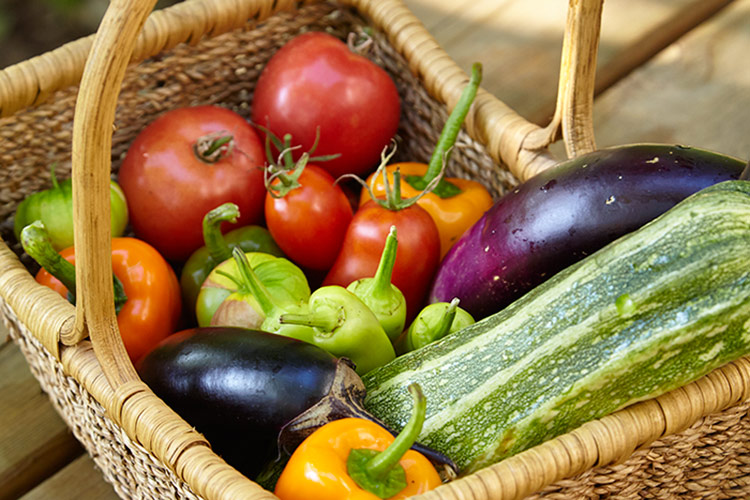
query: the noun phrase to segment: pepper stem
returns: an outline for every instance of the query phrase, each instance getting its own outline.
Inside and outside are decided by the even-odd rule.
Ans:
[[[423,189],[440,174],[449,158],[459,132],[477,93],[482,77],[482,64],[477,62],[473,64],[470,80],[460,96],[459,100],[447,119],[432,155],[426,173],[422,176],[410,176],[405,180],[416,189]],[[448,198],[460,194],[460,189],[443,178],[432,192],[443,198]]]
[[[24,251],[36,261],[43,268],[62,283],[74,297],[76,292],[75,269],[74,265],[62,257],[54,248],[44,225],[41,221],[38,220],[24,227],[21,233],[21,243]]]
[[[381,498],[388,498],[396,494],[405,488],[407,484],[404,470],[399,462],[408,449],[414,444],[423,427],[426,411],[426,400],[420,386],[416,383],[411,383],[408,387],[414,403],[411,417],[403,429],[391,444],[382,452],[369,449],[352,449],[347,460],[347,472],[357,485]]]
[[[226,242],[220,229],[221,223],[226,222],[236,223],[239,216],[239,209],[237,205],[232,203],[225,203],[210,211],[204,216],[203,223],[203,232],[204,242],[211,258],[217,263],[223,262],[232,257],[232,249]]]
[[[435,325],[434,334],[434,339],[439,339],[445,336],[449,332],[455,318],[457,312],[457,308],[459,304],[459,298],[453,298],[446,309],[441,316],[439,322]]]
[[[22,246],[25,252],[30,256],[43,268],[62,283],[68,289],[68,301],[75,305],[76,288],[75,266],[60,255],[54,248],[44,225],[41,221],[37,220],[23,228],[20,235]],[[121,282],[113,273],[114,300],[115,310],[118,315],[122,307],[128,300]]]
[[[270,316],[277,307],[267,289],[260,281],[255,274],[244,252],[238,247],[232,248],[232,256],[236,262],[240,278],[239,286],[246,289],[254,296],[265,316]]]
[[[391,225],[377,270],[373,278],[372,287],[369,294],[376,299],[383,299],[392,295],[392,275],[397,253],[397,230],[395,225]]]
[[[318,308],[311,310],[309,314],[285,313],[280,316],[279,321],[282,324],[288,324],[308,326],[317,328],[324,332],[331,332],[337,328],[342,322],[340,312],[331,308],[326,307],[324,308]]]

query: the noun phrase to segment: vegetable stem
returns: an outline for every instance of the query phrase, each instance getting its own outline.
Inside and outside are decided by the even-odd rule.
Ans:
[[[386,300],[392,295],[392,275],[397,253],[397,230],[395,225],[391,225],[377,270],[373,278],[373,285],[370,291],[370,296],[377,300]]]
[[[448,334],[455,318],[459,302],[459,298],[453,298],[442,315],[434,330],[434,338],[439,339]]]
[[[478,90],[482,77],[482,64],[477,62],[473,64],[472,68],[471,77],[467,85],[464,89],[456,105],[449,116],[442,130],[439,138],[430,160],[427,171],[423,177],[423,181],[425,185],[437,177],[450,156],[450,151],[455,143],[458,134],[467,115]]]
[[[68,301],[75,305],[76,287],[75,266],[64,258],[55,250],[45,227],[41,221],[35,221],[24,228],[21,232],[21,243],[26,253],[48,272],[62,283],[68,289]],[[114,299],[115,311],[117,315],[128,299],[121,282],[117,276],[113,274]]]
[[[241,281],[241,287],[246,288],[256,299],[264,315],[269,316],[276,310],[276,305],[273,301],[268,291],[255,274],[243,250],[238,247],[232,248],[232,255],[236,262]]]
[[[320,329],[325,332],[331,332],[337,328],[341,323],[340,314],[334,309],[326,307],[319,307],[307,314],[287,313],[280,315],[279,322],[283,324],[290,324],[308,326]]]
[[[204,242],[210,256],[215,263],[220,263],[232,257],[232,249],[226,242],[220,228],[222,222],[227,222],[236,223],[239,216],[239,209],[237,205],[232,203],[225,203],[207,213],[203,220],[203,230]]]
[[[374,457],[367,463],[367,470],[373,477],[382,477],[393,467],[398,463],[408,449],[413,445],[422,429],[424,423],[426,412],[426,399],[420,387],[417,383],[413,382],[407,387],[412,397],[414,406],[409,420],[406,425],[391,444],[385,450]]]
[[[74,265],[62,257],[54,248],[44,225],[41,221],[35,221],[24,228],[21,233],[21,243],[24,251],[36,261],[39,265],[56,278],[66,287],[71,295],[75,297],[76,292],[75,269]]]

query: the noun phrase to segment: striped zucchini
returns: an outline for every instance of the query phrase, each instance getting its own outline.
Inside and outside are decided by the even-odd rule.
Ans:
[[[640,229],[621,238],[556,275],[498,313],[422,349],[403,356],[365,375],[367,409],[396,429],[403,427],[409,417],[411,405],[404,387],[414,380],[421,385],[429,404],[420,442],[448,455],[467,474],[636,401],[650,398],[685,384],[750,351],[750,182],[726,181],[699,192]]]

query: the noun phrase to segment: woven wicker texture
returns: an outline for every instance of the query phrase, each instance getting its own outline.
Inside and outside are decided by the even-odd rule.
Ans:
[[[86,39],[0,74],[0,98],[6,118],[0,119],[0,201],[0,232],[14,252],[0,245],[0,301],[6,322],[45,391],[122,498],[273,498],[212,455],[205,441],[158,401],[143,384],[131,381],[112,390],[88,342],[61,349],[57,342],[72,326],[75,309],[56,295],[34,284],[26,269],[35,270],[28,260],[19,265],[16,255],[24,257],[12,238],[12,212],[25,195],[50,186],[48,168],[56,162],[59,177],[69,176],[76,87],[66,87],[77,82],[92,40]],[[747,399],[750,386],[749,363],[743,360],[692,385],[602,420],[431,493],[424,498],[460,499],[520,498],[535,491],[547,498],[671,498],[677,495],[711,498],[749,497],[746,404],[718,413],[719,408]],[[111,155],[114,176],[125,151],[139,130],[165,110],[181,106],[210,103],[224,105],[247,117],[255,80],[269,56],[294,35],[305,30],[326,30],[344,39],[367,24],[351,9],[318,3],[237,28],[239,18],[264,18],[269,9],[254,10],[256,2],[186,2],[183,7],[152,17],[131,58],[136,61],[156,53],[127,72],[119,98]],[[393,76],[404,102],[398,156],[427,160],[447,115],[446,106],[430,95],[437,95],[450,107],[466,77],[454,72],[425,71],[425,65],[450,68],[453,63],[428,37],[397,38],[418,28],[402,6],[396,11],[375,2],[369,7],[375,24],[394,27],[388,36],[375,32],[368,55]],[[501,103],[481,94],[467,128],[478,140],[462,132],[448,173],[480,180],[499,196],[529,173],[497,163],[497,157],[515,158],[528,133],[545,132],[521,119]],[[197,41],[207,26],[199,26],[201,17],[183,18],[196,5],[211,20],[213,37]],[[631,456],[632,451],[664,434],[678,432]],[[512,133],[488,134],[492,127],[510,122]],[[54,66],[54,84],[41,85]],[[222,9],[231,4],[238,11],[235,18]],[[614,461],[622,464],[590,469]],[[423,82],[413,74],[430,76]],[[392,46],[400,46],[405,59]]]

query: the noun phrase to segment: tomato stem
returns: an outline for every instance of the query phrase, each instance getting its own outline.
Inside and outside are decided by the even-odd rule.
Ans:
[[[194,152],[199,159],[210,164],[216,163],[229,155],[233,149],[233,136],[224,131],[208,134],[199,138],[194,145]]]

